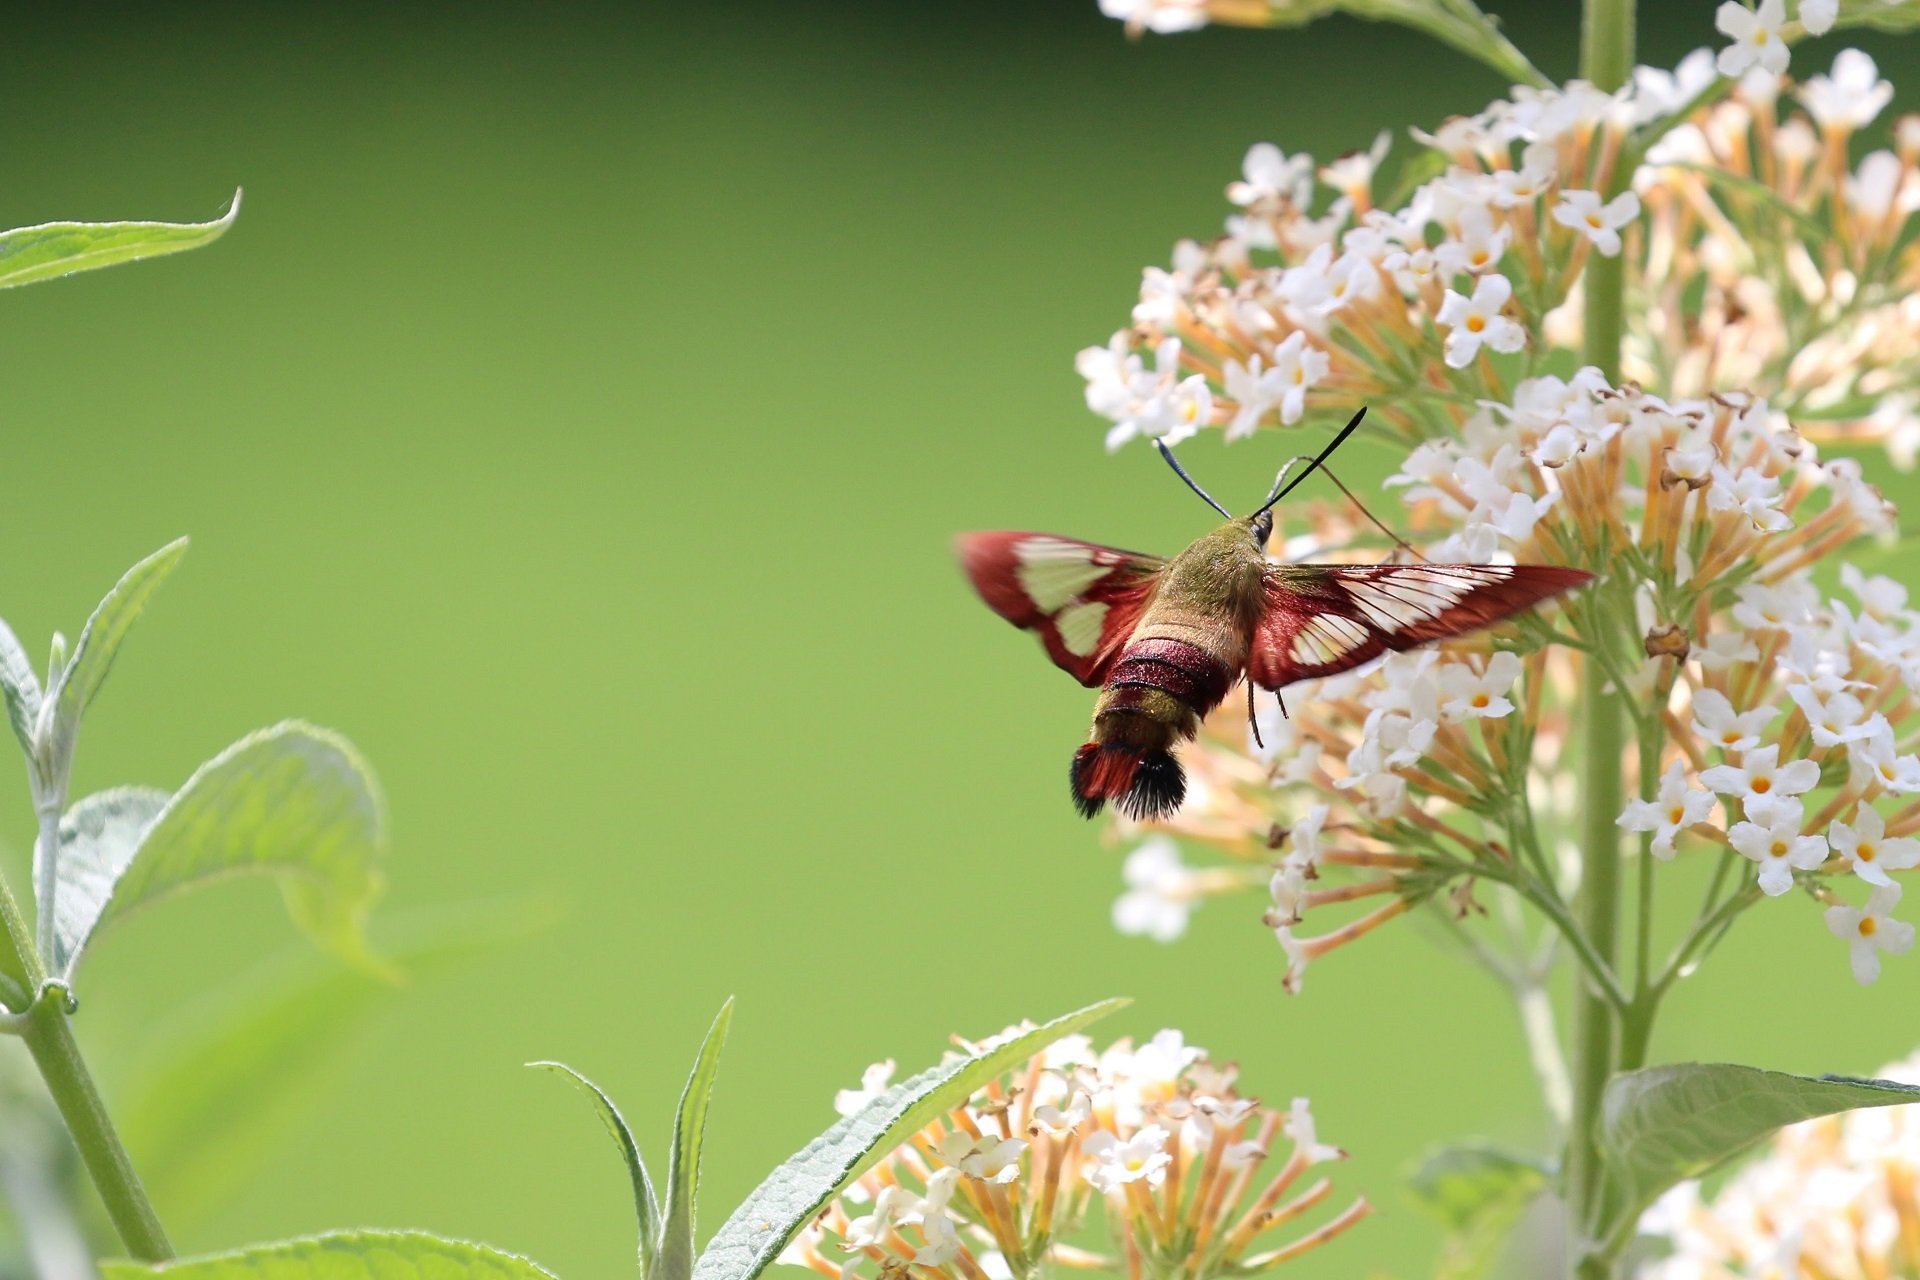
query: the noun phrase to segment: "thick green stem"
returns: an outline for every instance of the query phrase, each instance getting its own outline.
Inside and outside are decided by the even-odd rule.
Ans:
[[[1602,1244],[1608,1193],[1597,1140],[1602,1096],[1621,1048],[1644,1053],[1648,1022],[1637,1005],[1617,1028],[1618,1008],[1584,980],[1576,985],[1573,1046],[1574,1110],[1565,1165],[1569,1246],[1573,1271],[1584,1280],[1602,1280],[1613,1273],[1613,1251]],[[1579,922],[1594,952],[1612,966],[1619,946],[1621,837],[1617,822],[1623,803],[1623,721],[1620,690],[1611,690],[1603,667],[1590,654],[1585,662],[1578,720],[1582,733],[1581,821],[1582,881],[1578,906]],[[1590,256],[1583,281],[1585,361],[1618,383],[1625,316],[1624,257]],[[1601,90],[1612,93],[1627,82],[1633,65],[1635,13],[1632,0],[1584,0],[1580,74]],[[1632,178],[1624,164],[1610,178],[1611,187],[1621,190]],[[1588,637],[1597,649],[1607,647],[1607,635]]]
[[[23,1037],[62,1116],[116,1230],[129,1254],[140,1261],[161,1261],[173,1256],[170,1244],[91,1079],[71,1031],[62,993],[55,991],[36,1001]]]
[[[1622,806],[1622,725],[1619,705],[1598,662],[1585,662],[1580,714],[1584,732],[1582,766],[1582,882],[1577,906],[1579,928],[1589,947],[1603,963],[1612,966],[1617,948],[1620,899],[1620,836],[1616,821]],[[1602,1096],[1615,1064],[1614,1037],[1617,1006],[1586,974],[1576,984],[1572,1055],[1573,1110],[1565,1168],[1568,1223],[1572,1246],[1582,1275],[1605,1275],[1607,1270],[1588,1271],[1584,1255],[1589,1231],[1605,1194],[1597,1138]]]

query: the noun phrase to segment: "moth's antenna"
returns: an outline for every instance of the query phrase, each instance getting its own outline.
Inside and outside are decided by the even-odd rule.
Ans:
[[[1424,561],[1425,557],[1373,514],[1328,468],[1322,467],[1323,473],[1373,525],[1388,536],[1397,546],[1417,559]]]
[[[1193,480],[1177,460],[1169,447],[1161,440],[1155,440],[1155,444],[1160,453],[1176,474],[1199,496],[1210,506],[1225,518],[1232,520],[1232,515]]]
[[[1276,489],[1253,515],[1257,515],[1269,509],[1296,487],[1316,469],[1358,428],[1367,411],[1364,405],[1336,435],[1330,443],[1319,452],[1301,472],[1282,487],[1276,485]]]

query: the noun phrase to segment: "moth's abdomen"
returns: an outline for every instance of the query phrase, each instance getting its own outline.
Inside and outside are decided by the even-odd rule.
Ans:
[[[1184,774],[1169,748],[1194,735],[1202,718],[1223,700],[1238,673],[1225,660],[1194,643],[1167,637],[1146,637],[1132,641],[1111,668],[1096,709],[1091,739],[1076,752],[1070,777],[1076,806],[1090,818],[1109,800],[1126,815],[1139,819],[1160,817],[1177,809],[1184,796]]]
[[[1196,721],[1218,705],[1232,685],[1235,674],[1225,661],[1195,644],[1172,638],[1145,638],[1129,644],[1109,674],[1097,714],[1136,706],[1161,719],[1182,707]]]

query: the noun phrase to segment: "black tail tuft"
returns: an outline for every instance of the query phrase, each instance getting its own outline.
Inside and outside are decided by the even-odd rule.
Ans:
[[[1142,820],[1163,817],[1178,809],[1185,795],[1184,772],[1172,755],[1162,750],[1148,750],[1123,745],[1086,743],[1076,751],[1069,774],[1076,809],[1089,820],[1098,814],[1109,799],[1127,816]]]
[[[1134,775],[1132,785],[1127,792],[1116,801],[1116,807],[1126,815],[1137,820],[1157,819],[1170,815],[1180,807],[1185,795],[1184,773],[1178,761],[1167,751],[1153,751],[1145,755]]]

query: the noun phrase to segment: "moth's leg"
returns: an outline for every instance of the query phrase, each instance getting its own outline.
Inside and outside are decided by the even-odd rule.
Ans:
[[[1258,748],[1264,750],[1264,743],[1260,734],[1255,713],[1255,690],[1253,681],[1249,678],[1245,681],[1247,693],[1247,711],[1249,726],[1254,742]]]
[[[1290,718],[1284,703],[1284,698],[1278,688],[1275,692],[1280,711],[1284,718]]]

